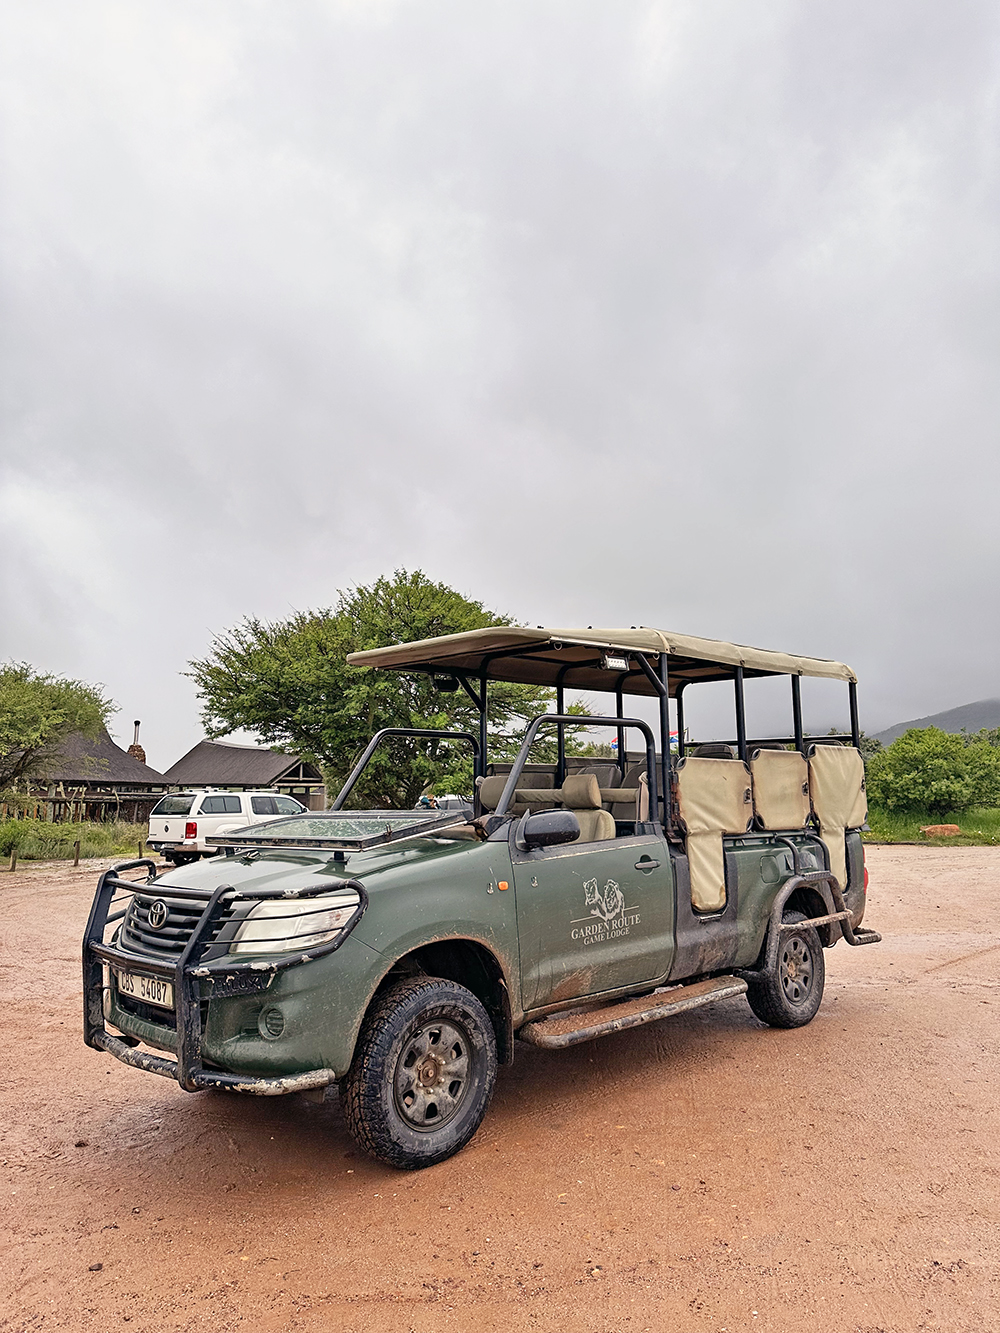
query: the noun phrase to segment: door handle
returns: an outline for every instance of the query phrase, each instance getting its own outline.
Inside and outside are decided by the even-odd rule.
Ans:
[[[660,867],[660,861],[647,858],[643,858],[635,863],[635,869],[644,872],[652,871]]]

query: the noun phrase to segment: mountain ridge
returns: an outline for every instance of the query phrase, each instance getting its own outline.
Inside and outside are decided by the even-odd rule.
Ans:
[[[911,728],[937,727],[943,731],[955,733],[965,730],[974,733],[984,728],[989,729],[1000,727],[1000,697],[977,701],[922,718],[899,723],[875,734],[873,738],[887,745]]]

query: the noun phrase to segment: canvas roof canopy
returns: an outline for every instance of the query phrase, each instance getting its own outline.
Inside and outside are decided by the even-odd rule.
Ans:
[[[652,696],[658,693],[635,658],[637,654],[654,659],[661,653],[669,654],[669,695],[674,696],[682,683],[732,679],[736,667],[742,667],[746,677],[786,674],[856,682],[855,672],[841,662],[806,657],[642,627],[626,629],[535,629],[498,626],[349,654],[347,661],[351,666],[464,675],[520,683],[612,692],[620,688],[627,694]],[[629,657],[627,676],[603,665],[605,653]]]

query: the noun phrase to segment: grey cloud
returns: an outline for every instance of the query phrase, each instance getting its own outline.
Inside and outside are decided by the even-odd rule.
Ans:
[[[844,659],[859,670],[867,729],[996,693],[998,536],[990,505],[998,479],[998,16],[985,4],[624,3],[143,5],[41,2],[10,7],[3,60],[4,443],[0,492],[4,652],[108,683],[128,718],[143,715],[150,760],[166,765],[200,733],[183,663],[245,613],[273,616],[331,601],[335,589],[401,565],[420,567],[531,623],[646,623]]]

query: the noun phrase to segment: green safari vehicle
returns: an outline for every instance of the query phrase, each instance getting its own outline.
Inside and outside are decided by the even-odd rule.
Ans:
[[[224,834],[217,857],[156,876],[151,860],[118,865],[100,879],[83,945],[85,1043],[193,1091],[214,1087],[257,1096],[321,1091],[337,1083],[349,1129],[368,1153],[398,1168],[417,1168],[443,1161],[471,1139],[486,1112],[499,1065],[513,1061],[516,1040],[555,1050],[744,993],[756,1016],[773,1027],[792,1028],[810,1022],[823,998],[825,948],[878,942],[879,934],[861,928],[867,889],[861,834],[867,814],[854,673],[842,664],[653,630],[560,630],[496,627],[353,654],[356,667],[430,674],[442,690],[464,690],[479,708],[479,733],[395,730],[375,736],[331,808]],[[448,738],[472,750],[476,777],[475,804],[467,809],[357,810],[344,807],[375,749],[388,734]],[[513,764],[491,763],[488,751],[489,687],[494,680],[553,686],[557,711],[534,718]],[[615,712],[582,720],[615,737],[616,759],[587,759],[566,754],[567,688],[613,695]],[[721,680],[731,684],[735,727],[732,739],[700,744],[686,739],[684,704],[688,687]],[[851,734],[806,737],[799,684],[803,676],[844,682],[848,692]],[[790,735],[747,737],[743,689],[748,678],[789,677]],[[658,701],[658,728],[624,713],[624,695]],[[555,732],[555,764],[530,762],[535,739]]]

